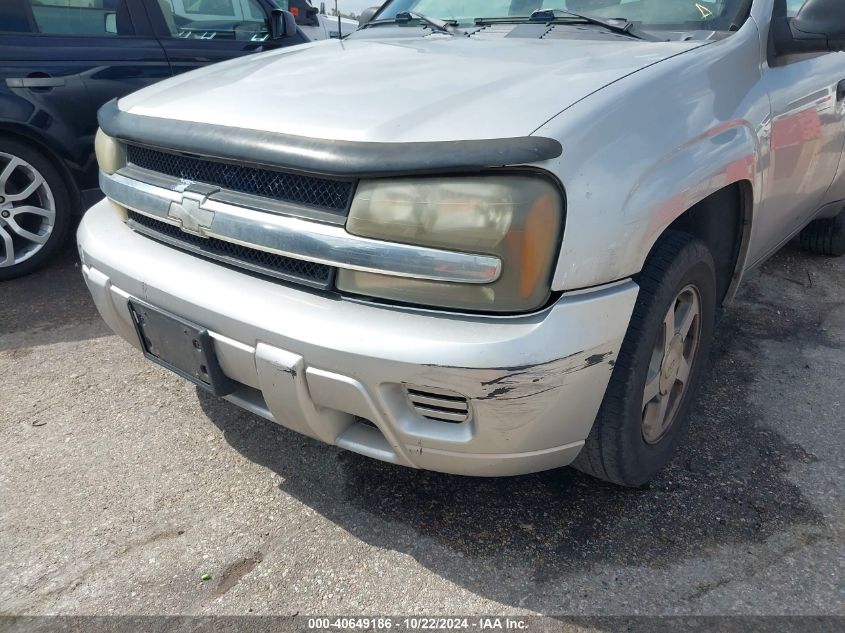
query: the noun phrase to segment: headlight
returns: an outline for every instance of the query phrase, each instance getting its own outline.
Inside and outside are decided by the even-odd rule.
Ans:
[[[540,307],[549,297],[549,280],[563,221],[563,202],[558,188],[543,178],[519,175],[489,176],[364,181],[358,187],[347,222],[347,231],[365,237],[458,251],[495,255],[502,260],[502,274],[496,282],[483,285],[461,284],[404,278],[342,269],[338,271],[337,286],[342,291],[405,302],[458,309],[494,311],[523,311]]]
[[[95,152],[100,169],[107,174],[112,174],[126,165],[126,154],[125,145],[119,141],[107,135],[99,128],[95,138]]]

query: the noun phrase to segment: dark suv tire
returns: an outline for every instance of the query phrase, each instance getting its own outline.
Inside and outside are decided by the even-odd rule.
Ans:
[[[70,195],[63,179],[51,161],[29,146],[15,140],[0,137],[0,281],[10,279],[31,273],[47,263],[67,239],[71,223],[71,208]]]
[[[801,248],[821,255],[837,257],[845,255],[845,209],[835,217],[815,220],[802,230],[799,237]]]
[[[668,464],[687,432],[689,407],[701,380],[710,350],[716,311],[715,268],[711,253],[702,242],[685,233],[668,230],[652,250],[639,277],[640,292],[601,407],[591,432],[573,466],[586,473],[619,485],[633,487],[641,486]]]

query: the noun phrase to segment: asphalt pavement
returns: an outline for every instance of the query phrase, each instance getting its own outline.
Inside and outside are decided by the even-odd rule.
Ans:
[[[508,479],[474,479],[403,469],[320,444],[214,398],[151,363],[107,329],[89,299],[72,247],[56,264],[31,277],[0,284],[0,611],[4,614],[589,614],[845,614],[845,503],[845,260],[825,259],[788,247],[751,275],[720,323],[709,376],[694,408],[689,441],[668,469],[643,490],[623,490],[567,469]]]

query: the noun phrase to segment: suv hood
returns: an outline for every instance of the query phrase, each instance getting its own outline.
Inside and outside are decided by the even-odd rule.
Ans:
[[[696,47],[705,42],[650,42],[630,40],[573,39],[551,40],[513,38],[485,39],[464,37],[434,36],[412,39],[323,41],[233,60],[169,79],[121,99],[119,109],[140,115],[261,130],[325,139],[379,142],[469,140],[525,136],[574,103],[609,84],[643,68]]]

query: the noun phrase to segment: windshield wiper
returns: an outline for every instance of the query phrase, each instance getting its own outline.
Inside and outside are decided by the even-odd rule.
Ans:
[[[531,13],[527,18],[522,16],[512,16],[491,18],[479,17],[474,20],[476,25],[480,25],[492,23],[506,23],[521,22],[525,20],[540,22],[553,22],[559,19],[568,17],[586,22],[594,25],[603,27],[612,32],[638,39],[650,41],[659,41],[658,38],[637,29],[633,23],[624,18],[615,19],[625,24],[617,24],[589,16],[562,9],[539,9]]]
[[[635,30],[633,23],[624,18],[616,18],[617,21],[624,22],[622,25],[603,20],[587,15],[574,12],[565,9],[551,8],[549,9],[539,9],[532,12],[529,16],[529,20],[536,21],[554,21],[556,18],[568,16],[579,19],[591,24],[603,27],[614,33],[625,35],[638,39],[647,40],[657,39]]]
[[[424,22],[429,25],[432,29],[451,35],[455,35],[456,34],[447,27],[451,26],[455,26],[456,22],[449,22],[429,17],[415,12],[407,11],[399,12],[395,15],[394,21],[398,23],[406,23],[414,19]]]

